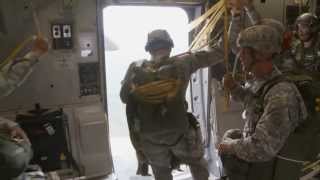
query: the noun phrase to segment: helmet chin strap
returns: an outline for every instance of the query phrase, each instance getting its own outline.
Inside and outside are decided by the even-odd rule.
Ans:
[[[250,63],[248,67],[249,68],[246,68],[247,73],[250,73],[254,65],[257,63],[255,59],[254,61],[254,57],[253,52],[250,52],[250,56],[252,57],[250,57],[252,61]]]
[[[314,34],[311,32],[309,32],[308,35],[309,36],[307,40],[303,42],[308,42],[312,41],[313,37]]]
[[[165,58],[165,59],[169,58],[169,55],[165,54],[166,55],[158,55],[152,56],[151,60],[154,61],[159,61]]]
[[[250,73],[253,67],[256,63],[256,61],[252,61],[249,65],[248,69],[248,73]]]

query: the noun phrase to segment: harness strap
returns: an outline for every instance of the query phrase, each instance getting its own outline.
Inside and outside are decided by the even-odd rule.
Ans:
[[[307,162],[305,161],[298,160],[290,158],[289,158],[279,155],[277,155],[277,158],[283,160],[295,163],[299,163],[303,164]]]

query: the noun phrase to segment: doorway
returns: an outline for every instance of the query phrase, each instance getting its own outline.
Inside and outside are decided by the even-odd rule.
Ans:
[[[137,165],[137,161],[135,156],[135,152],[129,138],[129,133],[126,119],[125,106],[121,101],[119,95],[122,81],[125,75],[127,69],[132,62],[150,58],[149,54],[144,49],[147,38],[147,33],[155,29],[166,29],[171,36],[174,42],[174,47],[172,51],[172,55],[180,54],[188,50],[188,15],[183,9],[175,7],[162,7],[140,6],[108,6],[103,11],[103,22],[105,43],[105,61],[108,107],[108,115],[110,130],[110,141],[114,164],[115,173],[118,179],[123,180],[131,180],[139,178],[135,176]]]

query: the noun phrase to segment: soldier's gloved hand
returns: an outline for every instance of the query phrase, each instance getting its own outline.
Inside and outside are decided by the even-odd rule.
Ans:
[[[13,127],[11,130],[11,137],[14,139],[23,140],[27,142],[29,144],[31,144],[29,139],[26,134],[20,127],[16,126],[17,127]]]
[[[224,88],[228,89],[226,90],[231,90],[235,88],[237,85],[236,81],[234,79],[230,73],[228,73],[224,75],[223,80],[223,84]]]
[[[245,8],[246,9],[251,9],[253,6],[253,0],[228,0],[227,5],[227,6],[231,11],[232,16],[235,16],[240,15],[241,11]]]
[[[242,136],[242,131],[239,129],[230,129],[228,130],[224,133],[224,134],[222,138],[222,141],[226,141],[234,139],[240,139]]]
[[[241,0],[242,2],[242,4],[245,9],[249,9],[253,8],[254,4],[253,6],[253,0]]]
[[[227,8],[231,10],[230,11],[232,15],[232,16],[236,16],[240,15],[241,12],[244,6],[242,1],[244,0],[228,0],[227,3]]]
[[[29,52],[21,59],[39,59],[40,57],[41,56],[47,52],[48,52],[48,42],[44,39],[41,37],[37,37],[34,41],[34,43],[30,52]]]
[[[221,142],[218,146],[218,154],[221,155],[228,155],[226,154],[230,155],[233,154],[233,150],[232,147],[231,142],[227,141],[225,141]]]
[[[26,134],[19,126],[15,126],[11,127],[7,124],[6,125],[5,123],[4,128],[8,133],[8,134],[12,140],[23,141],[28,142],[26,143],[31,144],[29,139]]]
[[[160,79],[167,79],[174,78],[176,73],[177,69],[175,65],[163,65],[165,66],[161,66],[157,71],[157,74]]]

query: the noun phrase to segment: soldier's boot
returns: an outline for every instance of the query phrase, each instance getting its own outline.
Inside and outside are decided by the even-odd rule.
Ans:
[[[146,176],[150,176],[152,175],[148,174],[148,168],[149,170],[148,165],[147,163],[138,163],[138,168],[136,173],[137,175]]]
[[[204,159],[201,159],[199,162],[190,164],[189,166],[190,166],[191,173],[194,180],[208,180],[209,176],[208,167],[207,169],[207,164]]]
[[[151,165],[155,179],[156,180],[173,180],[173,177],[171,173],[171,167],[164,167]]]

